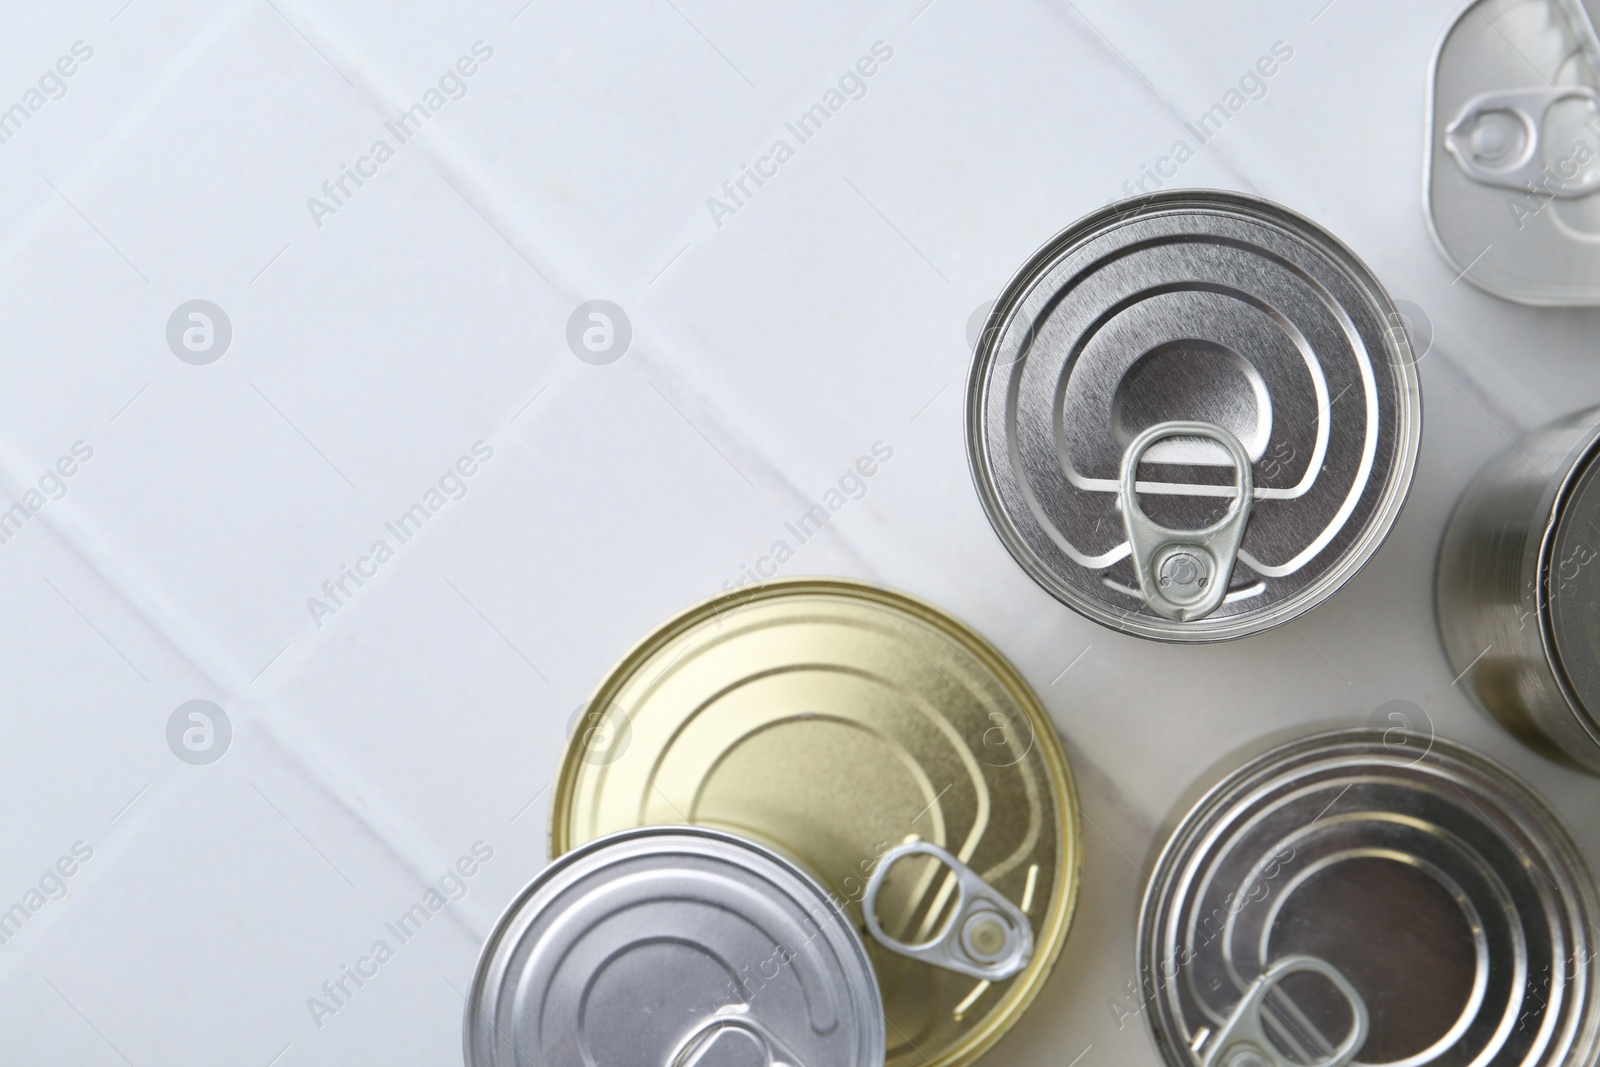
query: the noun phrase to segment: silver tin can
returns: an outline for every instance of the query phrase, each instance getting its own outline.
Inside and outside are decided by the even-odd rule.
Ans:
[[[1363,728],[1303,738],[1251,761],[1210,790],[1184,817],[1156,864],[1142,908],[1138,942],[1140,1001],[1123,1009],[1145,1013],[1163,1059],[1172,1067],[1217,1063],[1219,1047],[1250,1013],[1278,1052],[1251,1062],[1447,1065],[1556,1065],[1592,1063],[1597,1051],[1596,889],[1580,854],[1553,813],[1527,786],[1487,759],[1445,741]],[[1282,970],[1313,971],[1321,974],[1291,974],[1269,989]]]
[[[1459,681],[1482,705],[1522,739],[1548,755],[1600,774],[1600,549],[1600,407],[1577,414],[1531,434],[1492,460],[1467,489],[1457,506],[1442,540],[1436,582],[1437,613],[1444,646]]]
[[[605,1064],[609,1067],[678,1067],[730,1063],[806,1064],[810,1067],[882,1067],[886,1035],[878,988],[861,938],[820,885],[779,855],[733,835],[692,827],[633,829],[598,839],[557,859],[513,901],[486,942],[469,995],[463,1026],[467,1067],[522,1067],[533,1064]]]
[[[1402,317],[1372,274],[1348,249],[1309,220],[1261,199],[1216,191],[1175,191],[1117,203],[1083,218],[1040,250],[1008,284],[992,312],[975,358],[967,398],[967,442],[974,482],[991,523],[1010,552],[1045,589],[1083,615],[1126,633],[1168,641],[1213,641],[1247,636],[1287,622],[1329,597],[1373,555],[1397,517],[1412,480],[1421,429],[1420,385]]]
[[[1600,38],[1596,32],[1600,7],[1594,0],[1481,0],[1467,7],[1441,38],[1430,73],[1423,197],[1428,226],[1438,249],[1459,276],[1493,295],[1530,305],[1600,305]]]

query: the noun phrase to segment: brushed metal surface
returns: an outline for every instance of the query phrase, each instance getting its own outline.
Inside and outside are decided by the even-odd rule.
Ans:
[[[605,1064],[609,1067],[689,1067],[694,1064],[801,1063],[818,1067],[876,1067],[883,1062],[884,1032],[882,1008],[862,942],[819,885],[788,861],[737,837],[690,827],[637,830],[608,837],[556,860],[514,900],[491,933],[476,971],[463,1023],[467,1067],[522,1067],[533,1064]]]
[[[615,667],[590,700],[627,724],[628,744],[578,734],[565,751],[552,809],[552,855],[623,828],[660,823],[701,824],[749,837],[794,859],[842,902],[857,930],[866,930],[860,909],[868,880],[883,856],[909,838],[929,842],[949,852],[1027,917],[1034,946],[1031,958],[1015,976],[992,982],[902,955],[865,938],[887,1011],[889,1065],[968,1064],[1001,1037],[1036,995],[1060,953],[1076,898],[1080,845],[1073,786],[1059,741],[1033,692],[992,646],[942,612],[898,594],[842,580],[792,578],[734,592],[686,610],[653,632]],[[955,900],[956,878],[928,856],[908,856],[888,869],[876,897],[878,919],[890,936],[915,945],[935,938]]]
[[[1409,490],[1420,434],[1420,389],[1408,339],[1388,295],[1354,255],[1310,221],[1260,199],[1220,192],[1182,191],[1118,203],[1084,218],[1046,245],[1012,280],[996,305],[973,366],[968,395],[968,448],[974,480],[991,523],[1014,556],[1053,596],[1098,622],[1135,635],[1173,641],[1211,641],[1244,636],[1281,624],[1320,603],[1361,567],[1387,535]],[[1117,501],[1119,462],[1138,433],[1168,420],[1211,423],[1239,438],[1251,460],[1255,501],[1229,589],[1221,606],[1203,618],[1174,622],[1152,611],[1139,591]],[[1146,453],[1137,485],[1146,513],[1166,528],[1201,529],[1221,517],[1235,493],[1229,454],[1212,440],[1182,438],[1161,442]]]
[[[1600,408],[1574,414],[1507,447],[1480,472],[1458,502],[1441,543],[1436,582],[1438,622],[1445,649],[1462,686],[1520,738],[1552,757],[1600,774],[1600,588],[1595,578],[1600,550]]]
[[[1328,961],[1352,983],[1370,1012],[1370,1031],[1357,1057],[1360,1063],[1548,1065],[1591,1063],[1597,1047],[1595,924],[1597,903],[1593,878],[1557,818],[1529,788],[1495,763],[1453,743],[1392,731],[1350,730],[1296,740],[1253,760],[1216,785],[1183,819],[1159,859],[1141,910],[1138,953],[1150,1024],[1163,1058],[1173,1067],[1198,1063],[1190,1047],[1224,1023],[1254,981],[1282,957],[1306,954]],[[1308,1063],[1324,1058],[1351,1026],[1349,1001],[1324,980],[1286,980],[1267,1017],[1274,1039]]]

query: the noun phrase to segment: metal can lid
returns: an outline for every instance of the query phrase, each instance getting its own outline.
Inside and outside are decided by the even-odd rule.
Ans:
[[[1350,730],[1304,738],[1257,758],[1215,787],[1189,812],[1165,847],[1148,888],[1140,919],[1141,1004],[1167,1064],[1190,1067],[1214,1051],[1209,1043],[1265,974],[1286,959],[1319,959],[1346,981],[1347,992],[1312,977],[1283,983],[1261,1015],[1276,1042],[1298,1062],[1324,1062],[1358,1014],[1370,1024],[1355,1055],[1361,1063],[1554,1065],[1592,1061],[1600,1041],[1597,1007],[1596,890],[1579,852],[1552,812],[1527,786],[1487,759],[1453,744],[1401,731]]]
[[[1551,665],[1577,707],[1587,716],[1590,732],[1600,734],[1600,576],[1600,442],[1600,430],[1589,444],[1589,454],[1576,465],[1559,495],[1540,568],[1544,576],[1545,606],[1541,614],[1553,651]]]
[[[1430,69],[1423,184],[1424,209],[1433,240],[1457,277],[1499,297],[1531,305],[1600,305],[1600,164],[1591,124],[1600,108],[1600,50],[1593,0],[1539,0],[1513,3],[1481,0],[1467,5],[1440,40]]]
[[[882,1008],[862,941],[816,882],[782,857],[735,836],[688,826],[623,832],[591,843],[556,860],[521,893],[502,916],[481,954],[464,1018],[465,1061],[471,1067],[520,1067],[525,1064],[601,1063],[618,1067],[693,1067],[698,1064],[754,1063],[873,1067],[883,1063],[884,1035]]]
[[[615,667],[591,700],[593,729],[576,733],[566,749],[553,803],[551,839],[553,854],[625,827],[671,822],[715,827],[759,841],[794,859],[819,879],[862,932],[885,1002],[889,1065],[966,1065],[999,1039],[1037,994],[1061,950],[1076,898],[1080,849],[1073,785],[1059,741],[1036,696],[999,653],[969,629],[931,607],[896,593],[843,580],[789,579],[740,590],[690,608],[650,634]]]
[[[1098,622],[1140,636],[1172,641],[1212,641],[1254,634],[1291,619],[1326,599],[1370,558],[1394,523],[1411,483],[1420,437],[1420,385],[1403,320],[1376,279],[1354,254],[1311,221],[1261,199],[1214,191],[1178,191],[1125,201],[1089,215],[1052,240],[1017,273],[997,302],[975,359],[968,391],[968,450],[977,489],[994,529],[1021,565],[1056,598]]]

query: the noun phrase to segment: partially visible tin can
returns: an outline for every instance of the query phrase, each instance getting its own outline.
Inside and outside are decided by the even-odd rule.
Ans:
[[[593,842],[551,863],[510,905],[485,944],[471,988],[463,1024],[467,1067],[524,1067],[535,1064],[603,1064],[607,1067],[685,1067],[733,1063],[804,1064],[814,1067],[881,1067],[884,1047],[883,1011],[863,943],[820,885],[785,859],[738,837],[689,826],[629,831]]]
[[[1554,814],[1529,788],[1497,764],[1451,743],[1418,735],[1365,729],[1322,734],[1288,743],[1248,763],[1211,789],[1183,818],[1155,865],[1141,912],[1138,943],[1141,988],[1117,1008],[1120,1018],[1144,1013],[1168,1067],[1229,1062],[1220,1047],[1249,1015],[1277,1051],[1249,1063],[1359,1063],[1439,1067],[1473,1064],[1544,1067],[1592,1063],[1600,1045],[1596,935],[1600,901],[1581,855]]]
[[[590,701],[602,729],[573,736],[564,756],[552,804],[552,855],[623,828],[661,823],[706,825],[751,838],[792,858],[824,884],[867,942],[885,1004],[890,1066],[945,1067],[969,1063],[1000,1038],[1038,993],[1061,951],[1076,898],[1080,844],[1072,779],[1053,727],[1031,689],[990,644],[942,612],[903,595],[842,580],[793,578],[731,593],[688,609],[650,634],[613,669]]]
[[[1420,435],[1420,385],[1402,318],[1376,278],[1351,251],[1311,221],[1264,200],[1224,192],[1178,190],[1114,204],[1077,222],[1041,249],[1006,286],[984,330],[969,382],[967,442],[980,500],[1003,543],[1030,575],[1057,598],[1097,622],[1139,636],[1170,641],[1215,641],[1254,634],[1291,620],[1327,598],[1370,559],[1395,521],[1411,483]]]
[[[1481,0],[1467,5],[1439,42],[1430,73],[1423,193],[1425,215],[1435,244],[1457,276],[1496,296],[1530,305],[1600,305],[1600,37],[1595,33],[1600,7],[1592,0]]]
[[[1510,730],[1545,754],[1600,775],[1600,578],[1600,407],[1579,413],[1529,435],[1491,461],[1462,495],[1441,544],[1436,583],[1438,621],[1447,654],[1463,685]]]

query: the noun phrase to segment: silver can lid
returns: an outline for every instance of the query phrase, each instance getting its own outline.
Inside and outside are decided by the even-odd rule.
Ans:
[[[1429,230],[1454,275],[1496,296],[1530,305],[1600,305],[1600,141],[1593,124],[1600,111],[1600,5],[1590,0],[1484,0],[1467,5],[1439,42],[1430,73],[1423,196]]]
[[[470,1067],[595,1063],[616,1067],[705,1067],[734,1063],[805,1064],[809,1067],[881,1067],[886,1052],[881,998],[862,940],[821,886],[778,854],[729,834],[692,827],[657,827],[626,831],[595,840],[557,859],[514,900],[485,944],[468,999],[464,1023],[465,1060]]]
[[[1588,716],[1590,731],[1600,735],[1600,440],[1591,443],[1589,454],[1574,468],[1560,494],[1541,566],[1546,602],[1541,616],[1554,650],[1550,663],[1576,707]]]
[[[1452,744],[1400,731],[1352,730],[1301,739],[1255,760],[1212,789],[1184,818],[1159,859],[1144,901],[1139,930],[1140,1001],[1124,1010],[1145,1013],[1166,1063],[1178,1067],[1209,1061],[1214,1036],[1225,1031],[1243,1003],[1283,961],[1314,959],[1347,982],[1346,990],[1316,976],[1295,975],[1281,983],[1259,1013],[1272,1042],[1304,1063],[1323,1063],[1364,1013],[1364,1040],[1352,1053],[1360,1063],[1550,1065],[1592,1062],[1597,1048],[1596,894],[1591,876],[1561,824],[1531,790],[1491,761]]]
[[[1337,240],[1303,217],[1260,199],[1214,191],[1180,191],[1125,201],[1089,215],[1051,241],[1012,279],[994,308],[977,352],[968,391],[968,448],[974,479],[991,522],[1010,552],[1053,596],[1098,622],[1139,636],[1174,641],[1211,641],[1246,636],[1290,620],[1328,597],[1370,558],[1390,529],[1410,488],[1420,437],[1420,385],[1402,318],[1371,272]]]

